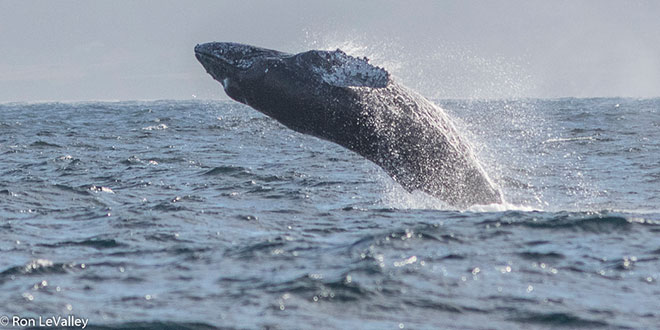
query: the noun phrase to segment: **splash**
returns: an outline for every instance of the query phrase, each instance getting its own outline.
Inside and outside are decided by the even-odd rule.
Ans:
[[[396,183],[388,176],[383,173],[375,174],[376,180],[383,188],[382,197],[380,203],[392,208],[399,209],[416,209],[439,210],[482,213],[489,212],[521,211],[523,212],[542,211],[541,208],[529,205],[510,203],[505,200],[501,203],[497,203],[484,205],[473,205],[465,209],[460,209],[447,204],[439,199],[419,191],[409,192]]]
[[[524,54],[517,58],[507,58],[496,55],[485,57],[478,55],[476,50],[468,46],[445,42],[415,45],[413,53],[406,45],[407,41],[395,38],[387,39],[375,39],[370,36],[354,31],[348,34],[336,33],[318,33],[309,30],[305,31],[304,48],[313,49],[334,50],[338,48],[350,55],[359,57],[366,56],[372,63],[383,67],[401,83],[419,92],[426,97],[432,99],[505,99],[520,98],[533,93],[538,88],[534,78],[525,68],[528,61]]]

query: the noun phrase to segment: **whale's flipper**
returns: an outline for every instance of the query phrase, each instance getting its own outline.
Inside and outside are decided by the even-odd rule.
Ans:
[[[314,73],[324,82],[335,87],[361,87],[382,88],[386,87],[390,80],[390,74],[383,68],[375,66],[369,63],[367,58],[358,58],[348,55],[339,49],[335,51],[328,51],[314,50],[302,53],[298,55],[298,64]]]

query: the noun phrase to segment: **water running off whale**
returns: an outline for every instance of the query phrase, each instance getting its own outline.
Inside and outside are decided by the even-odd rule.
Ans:
[[[242,44],[213,42],[195,46],[195,55],[211,76],[222,84],[228,96],[273,118],[293,130],[334,142],[359,154],[381,167],[398,183],[409,191],[419,190],[436,197],[455,207],[465,208],[475,204],[502,203],[501,196],[475,158],[469,146],[458,133],[444,111],[420,95],[394,82],[386,70],[369,64],[367,59],[349,56],[340,50],[332,51],[311,50],[296,55]]]

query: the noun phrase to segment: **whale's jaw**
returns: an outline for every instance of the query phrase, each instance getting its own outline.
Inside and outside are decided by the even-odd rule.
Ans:
[[[217,81],[221,83],[228,96],[237,101],[243,103],[248,104],[248,99],[245,93],[244,85],[253,85],[248,88],[254,87],[254,83],[262,78],[266,70],[262,68],[267,60],[275,58],[285,57],[291,55],[282,52],[248,45],[230,42],[208,42],[210,43],[197,44],[194,49],[195,55],[198,60],[212,77]]]
[[[221,82],[230,78],[235,75],[238,68],[235,64],[239,59],[238,55],[228,50],[232,49],[222,43],[207,43],[205,44],[197,44],[194,50],[196,58],[213,78],[218,81]],[[223,87],[227,87],[223,83]]]

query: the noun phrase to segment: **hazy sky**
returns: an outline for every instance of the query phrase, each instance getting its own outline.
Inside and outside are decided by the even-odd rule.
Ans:
[[[400,81],[433,98],[483,98],[593,96],[660,96],[660,1],[457,1],[154,1],[62,1],[0,0],[0,101],[177,99],[204,98],[226,98],[220,85],[209,77],[193,55],[194,44],[210,41],[237,41],[290,52],[297,52],[313,48],[341,48],[352,54],[369,57],[374,63],[385,66]]]

